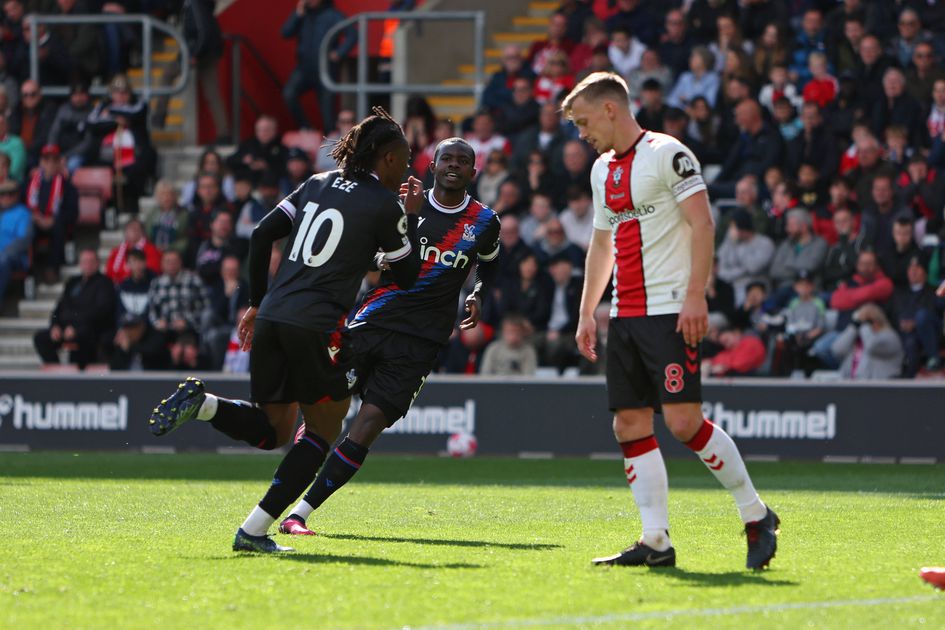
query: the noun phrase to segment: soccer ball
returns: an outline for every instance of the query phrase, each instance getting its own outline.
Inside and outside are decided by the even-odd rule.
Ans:
[[[447,445],[447,451],[453,457],[470,457],[474,455],[477,449],[478,444],[475,436],[468,433],[454,433],[448,438]]]

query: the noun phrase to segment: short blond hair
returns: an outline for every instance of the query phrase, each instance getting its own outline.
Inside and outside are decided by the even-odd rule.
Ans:
[[[571,117],[571,109],[576,98],[581,97],[590,102],[595,102],[606,97],[615,99],[621,104],[629,108],[629,91],[626,81],[618,74],[611,72],[593,72],[575,86],[562,103],[562,110],[566,117]]]

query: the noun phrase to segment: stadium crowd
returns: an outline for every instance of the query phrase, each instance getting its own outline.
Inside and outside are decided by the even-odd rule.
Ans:
[[[594,227],[589,174],[595,155],[559,113],[559,103],[575,83],[592,71],[612,70],[626,78],[641,126],[676,136],[691,148],[702,164],[717,217],[716,269],[707,293],[711,314],[703,370],[712,375],[799,376],[830,369],[851,380],[942,374],[943,309],[933,289],[945,276],[945,69],[945,5],[929,2],[728,0],[582,2],[565,0],[550,18],[547,36],[526,50],[508,45],[473,117],[463,121],[442,120],[422,97],[410,98],[403,126],[413,147],[412,171],[429,185],[433,149],[441,139],[462,134],[476,148],[478,175],[470,193],[502,216],[500,278],[485,297],[483,322],[472,330],[458,331],[442,354],[441,372],[473,374],[600,373],[603,366],[581,361],[574,342],[585,252]],[[44,32],[43,75],[74,86],[61,104],[47,99],[28,75],[22,19],[28,9],[55,12],[111,10],[131,4],[149,11],[148,2],[88,3],[76,0],[30,3],[5,1],[0,49],[0,297],[11,274],[28,270],[43,281],[56,283],[77,218],[77,199],[69,175],[85,164],[107,164],[123,175],[121,210],[130,215],[121,244],[102,262],[92,248],[78,254],[80,275],[67,281],[48,328],[36,333],[35,345],[44,363],[57,363],[64,347],[79,366],[106,361],[112,369],[247,369],[247,355],[238,351],[233,330],[247,301],[245,266],[249,234],[257,221],[309,174],[335,168],[325,146],[316,154],[284,146],[275,117],[262,115],[252,134],[227,155],[208,146],[191,181],[179,188],[157,174],[157,155],[150,140],[148,104],[136,98],[119,60],[134,59],[134,38],[72,30]],[[283,36],[304,38],[337,13],[327,0],[304,0],[289,18]],[[322,131],[328,142],[347,132],[356,121],[353,111],[341,107]],[[107,81],[110,96],[95,104],[87,91],[92,80]],[[598,308],[601,343],[605,343],[609,304]],[[140,198],[154,198],[153,212],[138,212]],[[299,87],[284,93],[295,115]],[[78,54],[82,45],[95,47],[96,55]],[[216,122],[218,135],[226,135],[225,120]]]

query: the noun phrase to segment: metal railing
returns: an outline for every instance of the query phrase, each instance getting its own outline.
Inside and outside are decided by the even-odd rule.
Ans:
[[[485,11],[410,12],[365,12],[350,17],[331,28],[321,42],[319,54],[319,69],[322,85],[338,93],[357,93],[357,113],[359,118],[364,118],[368,113],[368,94],[383,93],[449,95],[459,94],[463,95],[472,94],[478,103],[485,84],[484,61]],[[470,86],[448,86],[436,84],[388,83],[368,83],[368,76],[368,20],[388,20],[408,21],[456,21],[471,20],[474,24],[474,84]],[[356,23],[358,28],[357,78],[354,84],[337,83],[331,75],[329,64],[329,46],[340,31]]]
[[[242,90],[242,52],[244,48],[262,69],[263,73],[270,79],[279,94],[282,92],[283,84],[257,48],[244,35],[229,33],[223,33],[223,39],[231,41],[231,81],[230,85],[231,93],[231,117],[232,142],[238,145],[240,138],[241,103],[244,98],[258,117],[263,111],[246,91]]]
[[[27,17],[30,29],[30,78],[40,83],[43,95],[60,96],[69,95],[69,87],[45,85],[40,81],[39,54],[39,25],[49,25],[68,24],[74,25],[137,24],[142,26],[142,67],[144,74],[144,83],[140,93],[147,102],[152,96],[169,96],[182,92],[188,84],[190,72],[188,46],[178,31],[166,23],[144,14],[85,14],[64,16],[31,13]],[[152,85],[153,30],[158,30],[175,40],[179,47],[181,72],[175,84],[168,86]],[[107,86],[99,85],[91,88],[90,93],[94,95],[107,95]]]

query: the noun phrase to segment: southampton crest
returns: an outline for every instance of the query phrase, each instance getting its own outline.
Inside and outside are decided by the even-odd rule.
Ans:
[[[618,166],[613,172],[613,186],[619,186],[623,176],[624,170],[622,166]]]

